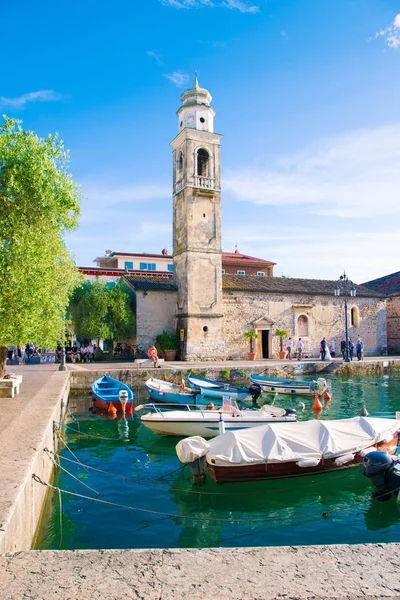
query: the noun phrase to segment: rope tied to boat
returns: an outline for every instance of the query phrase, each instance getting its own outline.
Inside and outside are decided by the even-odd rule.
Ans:
[[[121,437],[109,438],[104,437],[96,435],[95,435],[77,430],[68,425],[61,422],[55,421],[53,421],[53,425],[56,427],[54,430],[56,433],[56,428],[62,428],[68,429],[68,430],[78,434],[81,435],[95,439],[101,440],[104,441],[111,441],[113,442],[120,441]]]

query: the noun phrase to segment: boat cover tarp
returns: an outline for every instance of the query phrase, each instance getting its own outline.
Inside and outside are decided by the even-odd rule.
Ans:
[[[400,420],[358,416],[353,418],[327,421],[323,420],[314,420],[290,423],[279,423],[235,431],[231,431],[207,441],[197,436],[190,437],[180,441],[176,448],[178,458],[185,463],[207,455],[207,461],[213,460],[218,465],[244,465],[249,464],[290,462],[306,458],[331,458],[358,451],[391,437],[396,431],[400,430]]]

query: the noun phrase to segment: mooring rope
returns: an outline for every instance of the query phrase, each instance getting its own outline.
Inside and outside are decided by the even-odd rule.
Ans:
[[[292,515],[284,517],[274,516],[252,519],[233,518],[228,519],[217,517],[205,517],[189,515],[181,515],[131,506],[91,497],[74,492],[62,489],[42,480],[38,475],[32,474],[34,481],[55,491],[94,502],[127,510],[172,518],[196,521],[230,523],[259,523],[273,521],[283,521],[296,520],[319,517],[327,518],[330,514],[352,509],[355,507],[359,507],[368,503],[370,499],[363,501],[354,503],[341,507],[334,508],[320,513],[313,512],[300,515]]]
[[[61,455],[56,455],[59,459],[64,460],[82,467],[88,470],[91,470],[123,481],[168,491],[207,496],[220,496],[224,495],[215,493],[217,492],[179,488],[164,486],[157,484],[158,479],[147,480],[141,479],[136,479],[113,473],[89,465],[85,465],[79,461],[76,462],[69,458]],[[270,490],[263,492],[231,492],[228,496],[255,496],[270,495],[274,493],[279,493],[292,492],[293,488],[283,488],[285,489]],[[296,490],[302,489],[306,489],[320,485],[320,482],[316,481],[306,485],[296,487]],[[342,474],[340,477],[336,477],[335,481],[341,480],[347,476]],[[183,465],[177,470],[182,470],[188,465]]]
[[[59,439],[64,445],[71,454],[76,460],[77,464],[78,462],[88,473],[88,469],[84,463],[82,463],[72,450],[71,450],[66,442],[63,438],[64,437],[59,436]],[[61,455],[57,454],[58,458],[61,458]],[[51,452],[50,449],[49,452]]]
[[[46,448],[44,448],[44,451],[47,455],[56,468],[60,469],[71,477],[79,483],[93,492],[98,495],[100,495],[100,492],[99,492],[93,488],[71,473],[66,469],[49,454],[51,453],[55,457],[61,458],[59,456],[50,451]]]
[[[62,544],[63,538],[62,519],[62,503],[61,490],[58,490],[58,494],[60,511],[59,519],[60,529],[60,536],[59,540],[58,549],[60,549]]]
[[[116,441],[120,441],[120,437],[112,438],[108,438],[79,431],[75,429],[74,429],[68,425],[57,421],[53,421],[54,424],[69,430],[70,431],[92,438],[105,441],[110,441],[114,442]]]

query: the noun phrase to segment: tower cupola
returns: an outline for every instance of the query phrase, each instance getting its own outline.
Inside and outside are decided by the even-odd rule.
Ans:
[[[196,129],[213,133],[214,129],[213,119],[216,113],[210,105],[212,97],[207,89],[199,87],[198,80],[196,74],[194,81],[193,86],[182,94],[181,99],[182,104],[177,112],[178,118],[178,124],[179,132],[186,128]]]

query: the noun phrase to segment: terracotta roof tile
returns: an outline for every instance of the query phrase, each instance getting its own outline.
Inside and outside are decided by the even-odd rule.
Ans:
[[[171,277],[153,276],[127,275],[124,275],[124,280],[134,289],[138,291],[156,290],[161,291],[176,291],[176,287]]]
[[[280,277],[261,277],[247,276],[228,274],[223,274],[222,279],[224,291],[241,291],[267,293],[284,293],[334,296],[334,290],[336,286],[336,281],[307,279]],[[382,294],[359,285],[355,285],[358,297],[382,297]]]

